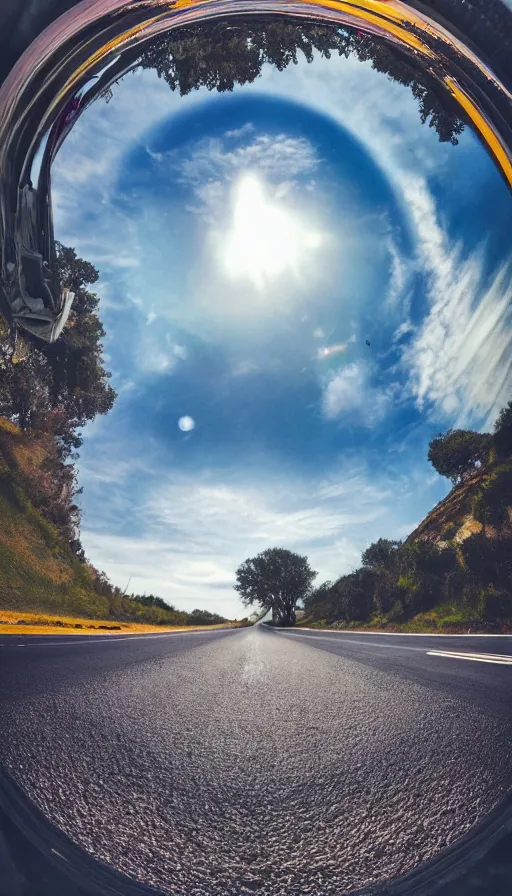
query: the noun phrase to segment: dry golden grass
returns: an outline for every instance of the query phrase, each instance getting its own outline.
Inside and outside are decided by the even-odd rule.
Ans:
[[[0,533],[0,540],[9,550],[15,554],[20,564],[36,569],[39,575],[46,578],[55,584],[59,584],[72,581],[73,571],[64,561],[53,555],[51,549],[46,545],[39,532],[19,513],[9,518],[3,517],[3,527]]]
[[[239,623],[228,623],[224,625],[179,627],[175,626],[156,626],[140,623],[118,622],[114,620],[90,619],[64,615],[53,615],[45,613],[33,613],[0,609],[0,634],[71,635],[97,634],[113,635],[125,633],[161,633],[169,631],[191,631],[217,629],[227,627],[239,627]],[[114,630],[98,629],[102,626],[120,626]],[[19,621],[24,621],[21,625],[15,624]],[[83,628],[73,628],[79,624]],[[54,625],[60,621],[63,625]]]
[[[30,474],[34,469],[38,469],[47,457],[49,445],[51,444],[51,440],[47,434],[24,433],[19,427],[1,416],[0,421],[0,430],[9,435],[9,446],[11,450],[18,467],[25,473]]]

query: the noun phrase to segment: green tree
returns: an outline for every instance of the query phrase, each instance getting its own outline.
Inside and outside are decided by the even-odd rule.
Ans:
[[[217,625],[227,622],[226,618],[217,613],[213,613],[207,610],[195,609],[189,614],[189,624],[194,625]]]
[[[439,602],[446,576],[456,568],[457,560],[455,551],[451,548],[440,549],[427,540],[417,540],[403,546],[400,551],[398,570],[397,587],[400,593],[399,598],[402,604],[406,615],[410,616],[427,611]]]
[[[25,431],[37,430],[51,433],[57,440],[63,460],[81,445],[80,428],[100,414],[106,413],[112,408],[116,395],[108,381],[111,375],[104,367],[102,339],[106,334],[96,311],[99,301],[98,297],[86,289],[87,285],[98,280],[98,272],[90,263],[78,257],[75,250],[57,243],[57,263],[62,285],[70,288],[76,294],[67,324],[58,340],[51,345],[29,335],[18,339],[19,349],[13,352],[9,338],[9,331],[5,321],[0,321],[0,414],[15,422]]]
[[[60,441],[65,456],[80,447],[81,441],[77,431],[100,414],[106,414],[112,407],[117,395],[108,382],[112,375],[104,368],[102,342],[105,332],[96,310],[99,302],[98,296],[90,292],[86,287],[98,279],[98,271],[90,264],[77,256],[75,250],[57,243],[57,266],[62,285],[70,288],[76,294],[67,324],[56,343],[37,343],[37,349],[45,358],[51,373],[51,397],[52,407],[61,409],[60,428],[55,434]]]
[[[307,558],[283,548],[269,548],[253,558],[246,559],[237,569],[235,589],[239,594],[245,606],[257,605],[263,610],[272,611],[274,619],[281,625],[294,625],[296,620],[295,613],[297,603],[308,598],[313,581],[317,574],[309,565]]]
[[[431,73],[414,62],[414,58],[387,41],[358,31],[281,18],[265,19],[245,18],[242,25],[226,20],[196,24],[165,33],[145,44],[139,62],[140,67],[153,69],[173,89],[184,95],[202,87],[220,92],[232,91],[235,86],[254,82],[260,75],[264,64],[270,64],[282,72],[289,64],[297,64],[300,52],[310,64],[316,53],[329,59],[333,53],[347,58],[353,54],[362,61],[369,61],[375,69],[384,73],[394,80],[410,88],[417,101],[422,122],[426,122],[437,131],[440,140],[455,144],[464,127],[456,104],[447,91],[441,89]]]
[[[79,538],[80,509],[74,500],[79,493],[76,483],[76,470],[71,462],[77,459],[76,451],[82,444],[80,429],[89,421],[111,409],[116,396],[108,381],[111,375],[104,367],[102,340],[105,334],[97,313],[98,297],[86,288],[98,279],[98,272],[91,264],[77,256],[75,250],[56,243],[56,254],[58,271],[61,282],[76,294],[67,324],[58,340],[51,345],[28,334],[17,338],[16,345],[12,345],[7,322],[0,317],[0,415],[17,424],[24,433],[48,436],[44,448],[45,460],[31,484],[26,485],[35,504],[49,521],[55,524],[78,556],[83,556]]]
[[[402,597],[397,588],[397,573],[395,569],[387,569],[381,568],[375,579],[373,598],[374,610],[381,615],[388,614],[396,604]]]
[[[400,541],[381,538],[372,544],[363,552],[361,560],[363,566],[376,570],[392,568],[396,560],[397,552],[401,545]]]
[[[449,430],[445,433],[437,436],[429,443],[428,459],[439,474],[450,478],[452,482],[457,483],[463,480],[487,463],[492,442],[490,434],[464,430]]]
[[[501,411],[494,425],[493,442],[497,455],[501,458],[507,458],[512,456],[512,400]]]
[[[328,620],[341,619],[347,622],[366,622],[370,618],[373,607],[373,595],[376,573],[368,568],[362,568],[342,577],[336,581],[332,589],[333,599],[333,604],[332,608],[334,612]]]
[[[52,409],[51,391],[52,385],[52,373],[46,358],[40,353],[32,351],[30,346],[24,338],[18,338],[16,347],[13,351],[10,338],[9,328],[5,319],[0,318],[0,414],[18,425],[23,431],[27,432],[44,428],[49,419]]]
[[[303,605],[305,610],[308,615],[312,615],[314,619],[325,618],[332,601],[332,594],[333,582],[327,581],[315,588],[310,590],[309,594],[303,599]]]

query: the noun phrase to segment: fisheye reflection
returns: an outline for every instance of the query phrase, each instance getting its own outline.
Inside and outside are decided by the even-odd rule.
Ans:
[[[425,884],[440,896],[455,896],[446,883],[458,874],[463,893],[490,892],[497,847],[502,876],[511,878],[510,847],[512,604],[512,337],[510,11],[501,0],[467,4],[376,0],[287,2],[73,2],[44,30],[27,14],[26,50],[17,34],[0,89],[0,649],[6,672],[0,699],[0,836],[27,893],[84,892],[143,892],[146,884],[165,894],[339,894],[382,886],[405,894]]]

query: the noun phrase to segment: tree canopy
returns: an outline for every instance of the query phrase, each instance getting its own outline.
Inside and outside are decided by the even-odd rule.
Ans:
[[[288,65],[297,63],[300,51],[310,64],[316,53],[328,59],[333,53],[347,58],[352,54],[362,61],[371,61],[372,67],[411,89],[417,102],[421,119],[435,129],[441,142],[456,144],[464,127],[455,102],[436,82],[431,73],[417,64],[402,50],[383,39],[354,30],[280,18],[248,17],[241,26],[232,20],[198,23],[165,33],[147,42],[139,59],[139,66],[155,70],[173,91],[177,90],[182,96],[202,87],[220,92],[232,91],[235,86],[254,82],[260,75],[265,64],[270,64],[282,72]]]
[[[306,599],[310,594],[312,583],[317,574],[309,565],[308,558],[283,548],[269,548],[255,557],[246,559],[237,569],[235,589],[239,594],[245,606],[257,605],[263,610],[272,610],[274,620],[283,625],[294,625],[296,620],[295,613],[297,603]]]
[[[105,414],[112,408],[116,395],[109,383],[110,374],[104,366],[102,341],[105,332],[97,312],[99,297],[86,288],[98,279],[98,272],[93,265],[77,256],[75,249],[56,243],[58,273],[63,286],[69,287],[76,294],[66,326],[56,342],[50,344],[28,334],[18,337],[16,347],[12,345],[7,321],[0,317],[0,415],[19,426],[23,432],[33,434],[35,439],[46,435],[46,456],[44,473],[51,484],[42,489],[34,486],[33,495],[38,507],[51,522],[56,524],[74,551],[82,555],[78,533],[80,514],[75,499],[79,492],[73,461],[77,459],[76,451],[82,445],[81,428],[99,414]]]
[[[390,566],[402,542],[381,538],[366,549],[362,555],[362,565],[372,569],[380,569]]]
[[[491,436],[487,433],[480,433],[467,430],[449,430],[445,433],[437,436],[429,443],[428,459],[439,474],[449,478],[456,484],[466,478],[487,462],[492,442]]]

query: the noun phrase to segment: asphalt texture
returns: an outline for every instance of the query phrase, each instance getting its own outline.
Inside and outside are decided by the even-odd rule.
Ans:
[[[338,894],[401,874],[433,856],[467,832],[507,795],[512,781],[512,666],[432,655],[428,651],[443,650],[512,657],[512,638],[384,636],[299,631],[285,632],[258,626],[248,629],[133,637],[0,636],[0,762],[49,820],[92,855],[134,879],[179,896]]]

